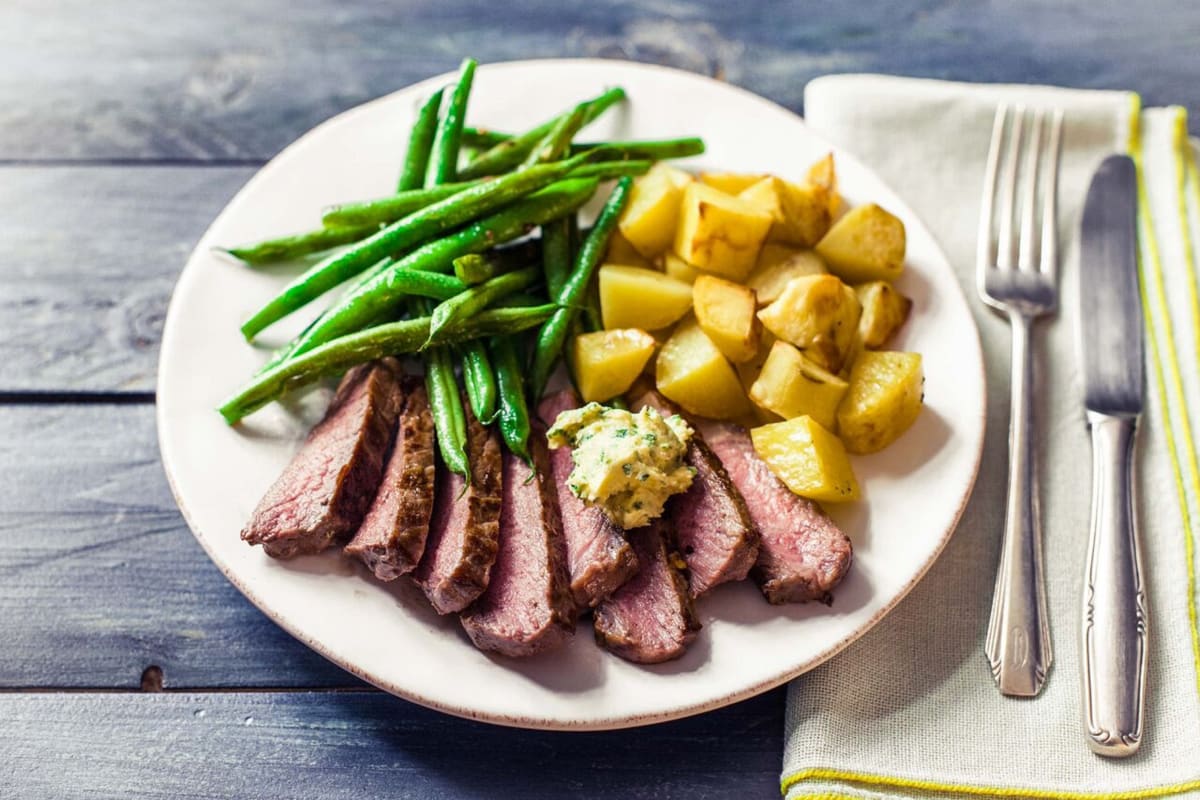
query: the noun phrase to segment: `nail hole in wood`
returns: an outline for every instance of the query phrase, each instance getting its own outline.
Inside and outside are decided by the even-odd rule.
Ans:
[[[163,688],[163,671],[158,665],[149,665],[143,672],[141,678],[141,690],[147,692],[161,692]]]

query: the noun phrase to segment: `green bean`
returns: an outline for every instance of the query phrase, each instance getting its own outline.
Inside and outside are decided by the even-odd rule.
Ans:
[[[456,277],[433,272],[407,270],[401,275],[397,276],[395,290],[398,294],[440,300],[447,300],[460,294],[469,287]],[[316,326],[321,324],[328,312],[312,321],[294,341],[276,351],[260,371],[267,370],[296,354],[296,343],[305,340],[308,335]],[[388,258],[371,271],[372,275],[378,274],[393,262]],[[385,316],[387,312],[382,312],[374,319],[366,322],[360,327],[368,327],[376,322],[380,316]]]
[[[326,227],[371,227],[373,232],[381,224],[389,224],[425,207],[479,184],[483,181],[474,181],[450,183],[426,189],[419,188],[368,200],[335,205],[325,208],[322,213],[322,224]]]
[[[460,393],[452,364],[449,359],[450,348],[440,348],[423,353],[427,391],[430,395],[435,431],[435,437],[444,460],[448,465],[455,464],[461,467],[466,458],[465,414]],[[428,317],[434,305],[427,298],[409,298],[407,305],[414,316]]]
[[[541,277],[540,270],[531,267],[500,275],[484,283],[465,290],[445,300],[433,310],[431,317],[430,339],[426,343],[426,347],[436,344],[442,331],[460,320],[468,318],[487,307],[496,300],[514,292],[527,288],[532,285]]]
[[[534,227],[573,211],[585,202],[596,189],[597,180],[573,180],[559,182],[449,236],[428,243],[396,261],[326,312],[319,323],[296,340],[292,353],[299,354],[333,338],[347,334],[359,329],[395,304],[404,291],[398,282],[408,270],[448,272],[457,256],[485,251],[497,244],[519,238]]]
[[[466,284],[472,286],[480,284],[495,276],[499,270],[498,262],[482,254],[470,254],[454,259],[454,272],[457,277]]]
[[[505,140],[478,156],[459,172],[459,177],[463,179],[480,177],[504,173],[521,163],[532,149],[537,145],[563,115],[563,113],[520,135]],[[588,102],[587,122],[592,121],[611,106],[625,97],[624,91],[618,87],[607,91]]]
[[[542,225],[543,257],[543,269],[548,295],[552,297],[557,297],[570,272],[571,267],[570,216]]]
[[[431,150],[427,175],[425,182],[427,186],[439,185],[455,180],[462,130],[476,65],[475,59],[467,58],[461,64],[459,79],[449,100],[446,111],[437,127]]]
[[[384,257],[418,245],[449,230],[513,202],[526,194],[561,179],[590,156],[583,153],[578,159],[534,166],[464,190],[404,217],[351,248],[323,260],[296,278],[242,326],[243,335],[250,341],[261,331]]]
[[[489,346],[495,368],[499,394],[499,404],[498,417],[501,434],[510,451],[532,465],[528,447],[528,443],[531,427],[520,360],[517,355],[512,337],[501,336],[490,339]]]
[[[559,309],[539,330],[531,374],[532,399],[539,398],[560,355],[572,322],[578,312],[578,306],[585,296],[597,267],[606,249],[608,240],[629,197],[633,180],[627,177],[620,180],[605,204],[595,224],[580,249],[573,271],[556,297]]]
[[[329,207],[323,212],[323,225],[340,227],[351,226],[360,227],[370,225],[374,226],[390,224],[437,201],[442,200],[463,190],[475,187],[494,179],[486,178],[472,181],[460,182]],[[579,178],[594,177],[603,180],[618,178],[627,175],[637,176],[645,173],[652,165],[652,161],[635,159],[623,161],[603,161],[582,165],[572,170],[566,177]],[[373,227],[362,238],[378,229]]]
[[[573,144],[570,150],[572,154],[601,150],[611,154],[607,158],[662,160],[681,158],[699,155],[705,153],[705,144],[701,138],[693,137],[675,139],[651,140],[608,141]]]
[[[493,131],[489,129],[466,126],[462,131],[462,146],[481,150],[490,148],[512,138],[511,134]]]
[[[452,471],[464,476],[468,476],[468,464],[466,450],[466,420],[461,397],[454,374],[454,369],[448,348],[436,348],[426,353],[426,386],[434,419],[437,446],[447,467]]]
[[[571,141],[580,128],[585,124],[589,103],[581,103],[565,115],[561,116],[544,136],[529,153],[521,166],[525,166],[559,160],[569,151]]]
[[[290,260],[360,241],[378,232],[378,224],[361,225],[328,227],[224,249],[224,251],[248,264],[258,265]]]
[[[288,359],[271,369],[254,376],[250,382],[220,407],[220,413],[231,424],[289,392],[310,384],[326,376],[338,374],[355,365],[386,356],[416,352],[428,337],[430,317],[423,316],[379,325],[328,342],[303,354]],[[535,326],[548,319],[555,309],[553,303],[530,307],[489,309],[464,322],[445,338],[448,344],[519,332]]]
[[[437,126],[438,113],[444,93],[444,89],[439,89],[423,104],[418,113],[410,132],[405,161],[397,185],[397,192],[423,188],[428,163]]]
[[[463,343],[460,347],[463,367],[463,377],[469,402],[476,418],[485,425],[490,425],[497,414],[497,394],[496,377],[491,361],[484,343],[478,339]]]
[[[661,160],[699,155],[704,152],[704,140],[694,137],[683,137],[674,139],[578,142],[572,144],[570,150],[572,154],[594,149],[613,149],[621,153],[626,158]],[[464,140],[474,145],[495,149],[499,145],[512,141],[514,137],[510,134],[496,131],[469,128],[464,130]]]

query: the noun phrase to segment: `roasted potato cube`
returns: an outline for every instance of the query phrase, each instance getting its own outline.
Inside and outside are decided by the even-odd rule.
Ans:
[[[802,416],[786,421],[762,426],[751,430],[751,438],[757,453],[777,476],[796,494],[821,502],[840,502],[856,500],[859,496],[859,487],[842,442],[810,417]]]
[[[628,203],[619,220],[618,227],[621,234],[644,258],[651,259],[663,252],[671,245],[679,220],[680,204],[684,187],[695,181],[690,174],[660,162],[635,181]]]
[[[750,411],[750,406],[734,369],[693,318],[689,318],[681,323],[660,350],[656,360],[656,383],[659,391],[687,411],[700,416],[724,419],[736,418]]]
[[[610,236],[604,262],[609,263],[641,267],[650,269],[654,268],[653,263],[647,259],[621,234],[619,230],[614,230]]]
[[[832,275],[816,275],[791,279],[774,303],[759,311],[759,319],[775,336],[797,347],[811,360],[832,374],[839,371],[854,341],[861,312],[861,308],[853,289]]]
[[[863,345],[868,349],[880,349],[905,322],[911,309],[912,301],[897,291],[888,282],[876,281],[856,286],[855,290],[862,309],[858,332]]]
[[[768,240],[809,247],[817,243],[830,228],[831,219],[828,207],[827,193],[823,188],[810,184],[798,185],[773,176],[769,176],[736,195],[761,211],[771,215],[773,223],[768,234]]]
[[[768,176],[764,173],[745,174],[741,173],[717,172],[701,172],[699,181],[730,195],[736,195],[745,189]]]
[[[687,313],[692,303],[692,286],[655,270],[621,265],[605,264],[599,270],[599,291],[603,328],[610,329],[639,327],[644,330],[655,330],[670,325]]]
[[[902,274],[906,245],[905,229],[901,220],[874,203],[856,207],[836,222],[816,245],[815,250],[825,261],[830,271],[848,283],[855,284],[878,280],[894,280]]]
[[[794,346],[777,340],[772,347],[758,377],[750,388],[749,395],[753,403],[786,419],[808,415],[830,432],[836,429],[838,407],[847,391],[847,383],[837,376],[829,373],[807,359]]]
[[[864,351],[856,359],[850,373],[849,388],[838,410],[839,433],[849,452],[864,454],[880,451],[901,436],[915,421],[923,405],[923,376],[921,356],[916,353],[877,351]]]
[[[743,280],[753,266],[772,223],[772,216],[757,209],[748,203],[705,184],[696,182],[688,185],[684,191],[674,249],[677,256],[699,269],[738,281]]]
[[[827,204],[831,218],[836,218],[841,206],[841,198],[839,194],[833,153],[829,153],[810,167],[807,176],[807,183],[823,188],[826,192]]]
[[[573,363],[577,387],[585,402],[602,402],[628,391],[654,352],[658,344],[654,337],[640,329],[617,329],[584,333],[574,338],[573,345]]]
[[[760,305],[766,305],[777,299],[788,282],[793,278],[827,273],[824,263],[812,250],[804,250],[769,242],[764,245],[754,268],[746,280],[746,284],[755,290]]]
[[[691,284],[695,282],[696,278],[704,273],[689,264],[681,258],[673,253],[669,252],[663,256],[664,270],[666,274],[678,280]]]
[[[756,355],[760,338],[761,324],[756,315],[757,307],[754,290],[714,276],[700,275],[693,285],[693,308],[699,325],[723,354],[734,363],[748,361]]]

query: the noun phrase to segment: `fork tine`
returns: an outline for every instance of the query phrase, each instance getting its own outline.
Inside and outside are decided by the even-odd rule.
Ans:
[[[999,104],[996,111],[985,170],[984,186],[980,210],[980,220],[977,241],[977,273],[981,278],[993,264],[992,255],[994,241],[992,236],[993,222],[993,211],[1005,122],[1009,107],[1005,104]]]
[[[1023,134],[1025,109],[1019,105],[1014,112],[1010,133],[1002,186],[997,255],[997,267],[1002,270],[1010,270],[1017,266],[1015,262],[1013,220],[1015,214],[1016,186]]]
[[[1039,270],[1045,276],[1053,280],[1056,276],[1058,265],[1057,238],[1057,182],[1061,157],[1061,143],[1064,114],[1059,110],[1052,113],[1048,150],[1046,190],[1044,195]]]
[[[1039,166],[1041,158],[1042,132],[1044,114],[1041,110],[1033,113],[1030,127],[1031,141],[1026,153],[1025,181],[1022,201],[1021,218],[1019,233],[1019,246],[1018,269],[1031,271],[1037,268],[1035,261],[1035,249],[1037,237],[1036,222],[1037,214]]]

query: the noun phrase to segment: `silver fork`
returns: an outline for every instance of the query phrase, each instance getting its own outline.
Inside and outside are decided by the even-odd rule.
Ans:
[[[1003,547],[997,574],[985,650],[1000,692],[1008,696],[1035,696],[1040,692],[1053,659],[1046,606],[1035,460],[1033,456],[1035,425],[1032,409],[1034,379],[1031,340],[1034,319],[1054,313],[1058,302],[1056,204],[1063,115],[1061,111],[1027,113],[1022,107],[999,106],[995,119],[984,185],[977,257],[977,290],[985,303],[1008,318],[1012,331],[1012,375],[1008,489]],[[1019,234],[1014,235],[1018,182],[1022,183]],[[1037,233],[1039,194],[1042,206],[1040,240]],[[995,197],[998,183],[1000,194],[998,210]]]

